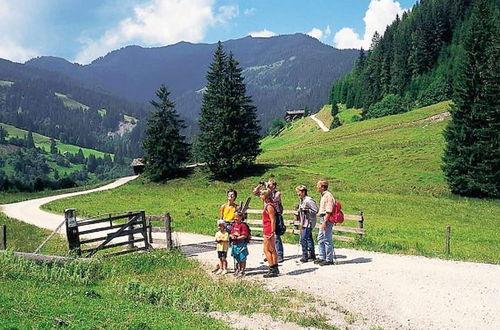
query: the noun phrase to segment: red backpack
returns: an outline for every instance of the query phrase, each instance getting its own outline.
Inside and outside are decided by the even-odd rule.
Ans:
[[[341,209],[341,203],[337,201],[335,201],[332,214],[330,216],[329,221],[333,223],[343,223],[344,221],[344,215]]]

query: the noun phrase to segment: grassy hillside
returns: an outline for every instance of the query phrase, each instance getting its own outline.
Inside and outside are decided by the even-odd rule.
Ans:
[[[372,250],[444,257],[456,259],[500,263],[500,239],[497,228],[499,223],[500,205],[497,200],[488,200],[460,198],[450,194],[440,167],[444,143],[442,132],[448,121],[447,113],[450,103],[445,102],[402,114],[348,124],[326,133],[322,132],[310,118],[304,118],[294,123],[276,138],[267,137],[262,142],[263,153],[258,159],[260,166],[254,175],[233,183],[210,181],[201,169],[189,177],[171,181],[163,186],[138,180],[115,190],[53,202],[46,207],[52,211],[61,212],[64,208],[75,207],[83,214],[91,214],[142,208],[151,214],[161,214],[167,211],[173,215],[177,230],[193,231],[213,235],[218,207],[225,199],[225,190],[231,187],[238,188],[240,199],[250,195],[252,186],[262,178],[275,176],[283,193],[285,208],[292,209],[297,201],[293,188],[299,184],[305,184],[312,188],[319,178],[329,178],[334,195],[341,201],[347,214],[362,210],[365,214],[367,235],[364,239],[340,245]],[[447,225],[452,227],[452,256],[444,255],[445,239],[444,232]],[[262,205],[254,198],[251,207],[258,208]],[[310,194],[318,201],[318,194],[311,189]]]
[[[93,149],[85,148],[69,144],[62,143],[56,139],[57,146],[61,153],[68,152],[74,154],[76,154],[80,148],[81,148],[86,158],[91,154],[94,154],[94,156],[102,158],[104,157],[104,153]],[[7,130],[9,134],[8,138],[13,137],[23,138],[27,135],[27,131],[8,124],[0,123],[0,126]],[[50,151],[50,138],[46,136],[37,133],[33,133],[33,138],[36,146],[45,150],[46,151]]]
[[[67,108],[72,109],[79,109],[88,110],[89,108],[90,107],[77,101],[71,98],[64,94],[58,93],[56,91],[55,95],[63,101],[63,103]]]
[[[89,261],[73,261],[65,264],[41,265],[27,260],[14,258],[10,252],[0,251],[0,328],[9,329],[52,328],[65,325],[75,329],[95,328],[99,324],[106,324],[106,328],[121,329],[201,329],[231,329],[226,319],[218,320],[206,314],[217,310],[221,313],[234,312],[243,314],[266,313],[275,318],[303,325],[327,329],[338,329],[326,322],[326,317],[312,307],[316,299],[289,289],[271,292],[250,281],[237,281],[227,277],[216,279],[210,277],[196,261],[189,259],[177,250],[167,253],[163,249],[151,252],[104,259],[95,258]],[[0,215],[0,224],[7,224],[10,250],[33,252],[50,232]],[[63,237],[56,235],[49,242],[42,252],[53,254],[65,254],[67,244]],[[299,309],[307,312],[295,313]],[[347,321],[349,313],[345,312]]]

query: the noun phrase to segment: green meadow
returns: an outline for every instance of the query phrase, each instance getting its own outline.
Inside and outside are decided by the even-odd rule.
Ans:
[[[55,96],[56,96],[61,100],[66,107],[73,110],[77,110],[81,109],[84,110],[88,110],[89,106],[86,105],[79,102],[64,94],[55,92]]]
[[[186,177],[172,180],[165,184],[151,183],[142,178],[114,190],[56,201],[44,207],[58,214],[68,207],[77,208],[82,216],[141,209],[150,214],[172,213],[176,230],[213,235],[219,207],[225,200],[225,191],[229,188],[237,188],[240,200],[249,196],[253,186],[261,179],[275,177],[282,192],[285,209],[291,209],[298,203],[293,188],[300,183],[311,187],[310,195],[318,201],[319,197],[313,188],[318,178],[330,179],[330,189],[341,202],[346,213],[364,212],[366,236],[352,243],[337,243],[341,246],[385,252],[420,255],[461,260],[500,263],[500,236],[497,228],[500,221],[500,203],[496,200],[464,198],[455,196],[449,192],[441,168],[441,159],[445,142],[442,133],[449,120],[444,114],[450,109],[448,101],[402,114],[359,122],[349,123],[327,133],[321,131],[311,119],[305,118],[295,122],[277,137],[267,137],[262,140],[262,152],[255,171],[245,178],[234,182],[211,181],[204,169],[198,169]],[[450,255],[445,254],[445,229],[448,225],[452,227]],[[261,203],[254,197],[250,207],[260,209]],[[321,118],[329,114],[328,108],[323,108]],[[443,120],[428,119],[437,115],[443,115]],[[295,237],[287,237],[287,241],[294,241]]]
[[[74,154],[78,153],[78,150],[81,148],[86,158],[91,154],[94,154],[95,157],[103,158],[105,153],[92,149],[80,147],[75,145],[68,144],[62,143],[58,140],[56,140],[56,144],[58,149],[62,153],[68,152]],[[16,127],[8,124],[0,123],[0,126],[7,130],[9,135],[7,139],[12,137],[23,138],[28,134],[28,131]],[[46,151],[50,151],[50,138],[46,136],[33,132],[33,138],[36,146]]]
[[[169,252],[162,250],[104,259],[76,260],[65,263],[41,264],[13,256],[11,250],[33,252],[50,232],[0,215],[0,224],[8,224],[9,250],[0,252],[0,327],[7,329],[35,329],[65,327],[76,329],[154,329],[158,328],[167,329],[231,329],[226,321],[212,318],[207,313],[217,311],[221,313],[236,312],[240,314],[265,313],[276,319],[324,329],[338,329],[326,322],[326,316],[317,311],[313,304],[318,302],[315,298],[290,289],[271,292],[251,281],[239,280],[228,277],[212,278],[197,261],[188,258],[177,250]],[[46,254],[66,254],[66,241],[56,234],[42,251]],[[350,315],[346,312],[346,321]],[[296,313],[297,309],[305,312]]]

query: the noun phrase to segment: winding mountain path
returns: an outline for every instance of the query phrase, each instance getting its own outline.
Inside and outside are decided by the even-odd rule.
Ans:
[[[58,195],[24,201],[15,203],[0,205],[0,210],[8,216],[15,219],[34,225],[38,227],[53,230],[64,220],[63,216],[47,212],[40,209],[41,206],[56,200],[101,191],[112,189],[127,183],[137,178],[139,176],[130,176],[121,178],[109,184],[94,189]]]
[[[325,132],[328,132],[329,130],[329,129],[321,120],[316,117],[316,114],[314,114],[310,116],[311,119],[315,121],[320,128]]]
[[[285,261],[280,265],[281,277],[263,280],[262,275],[268,270],[263,261],[261,242],[249,244],[249,251],[247,278],[271,289],[287,289],[292,288],[311,294],[319,299],[314,307],[339,328],[358,329],[371,329],[379,327],[390,329],[500,329],[500,265],[450,261],[416,256],[394,255],[349,249],[336,249],[338,265],[321,267],[311,263],[299,263],[299,246],[285,243]],[[36,199],[17,203],[2,205],[2,211],[9,216],[43,228],[55,229],[64,217],[39,210],[41,205],[59,199],[114,188],[133,180],[135,176],[117,180],[111,184],[92,190]],[[214,237],[187,233],[174,233],[174,239],[189,256],[197,258],[208,268],[213,266],[216,260]],[[247,328],[258,328],[260,323],[252,318],[248,318]],[[279,326],[270,322],[268,328]],[[164,234],[155,234],[155,240]]]

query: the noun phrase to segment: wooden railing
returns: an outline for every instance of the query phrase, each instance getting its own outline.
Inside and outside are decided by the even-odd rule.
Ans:
[[[357,237],[361,237],[365,234],[364,223],[364,216],[362,212],[356,215],[345,214],[344,219],[344,223],[348,223],[357,222],[357,227],[341,225],[334,225],[333,229],[334,233],[333,238],[339,240],[349,242],[354,241]],[[300,234],[300,223],[296,217],[297,211],[293,210],[284,210],[283,213],[284,222],[287,227],[287,233],[296,234]],[[247,212],[247,219],[246,221],[252,232],[252,236],[256,232],[262,232],[262,219],[251,218],[250,215],[262,214],[262,210],[248,209]],[[339,232],[342,233],[356,234],[355,237],[336,234]],[[320,229],[319,218],[315,228]]]

